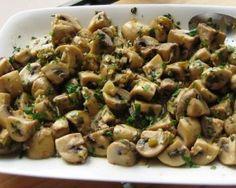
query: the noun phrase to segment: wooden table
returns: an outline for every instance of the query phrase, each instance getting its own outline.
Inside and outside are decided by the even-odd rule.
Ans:
[[[96,182],[81,181],[71,180],[64,180],[41,178],[30,177],[18,176],[12,175],[0,174],[0,188],[49,188],[53,187],[58,188],[110,188],[108,187],[116,188],[120,188],[122,187],[120,183]],[[0,28],[2,23],[6,20],[6,17],[16,12],[17,11],[31,8],[48,7],[56,6],[62,4],[68,0],[56,0],[52,1],[44,0],[21,0],[21,1],[17,0],[8,0],[1,3],[0,8],[0,18],[3,20],[0,20]],[[219,5],[236,6],[236,1],[232,0],[119,0],[116,4],[122,4],[133,3],[131,4],[140,3],[178,3],[182,4],[186,3],[197,4],[206,4]],[[193,186],[171,185],[162,185],[140,184],[135,184],[135,188],[152,188],[156,187],[161,188],[210,188],[210,186]],[[27,2],[27,4],[22,5],[22,1]],[[15,3],[15,7],[11,6]],[[218,188],[224,188],[223,187],[216,187]],[[8,8],[11,7],[11,9]]]

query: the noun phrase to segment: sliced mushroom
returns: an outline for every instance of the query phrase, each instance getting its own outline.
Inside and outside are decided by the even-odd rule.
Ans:
[[[69,75],[69,70],[68,66],[65,63],[53,61],[41,68],[41,70],[45,75],[53,84],[58,85],[65,81],[66,77],[67,79]]]
[[[103,90],[103,97],[105,102],[108,107],[114,110],[118,110],[123,109],[128,106],[128,102],[130,99],[130,94],[129,92],[125,90],[120,88],[116,88],[111,81],[108,81],[104,86],[102,90]]]
[[[62,117],[63,118],[58,119],[53,123],[51,127],[53,136],[56,138],[62,137],[63,136],[69,134],[70,130],[69,128],[69,124],[66,118]]]
[[[93,120],[91,124],[91,127],[92,131],[96,131],[100,129],[103,129],[109,127],[108,125],[113,124],[115,122],[116,118],[114,114],[112,112],[108,107],[106,104],[101,110],[100,108],[100,110],[96,115]]]
[[[224,129],[227,135],[236,134],[236,114],[232,114],[234,115],[230,116],[225,120],[224,125]]]
[[[84,163],[86,160],[88,155],[88,151],[86,147],[85,146],[85,142],[81,134],[79,133],[72,133],[59,138],[55,140],[56,149],[59,154],[62,158],[64,160],[69,163]]]
[[[51,121],[55,120],[57,116],[57,111],[55,107],[48,98],[43,96],[40,96],[36,98],[34,106],[34,111],[38,114],[40,115],[40,119]]]
[[[94,39],[91,44],[91,48],[90,53],[97,54],[106,53],[110,53],[114,51],[115,47],[113,42],[109,35],[102,31],[102,30],[99,29],[93,33],[94,37]]]
[[[9,105],[3,104],[4,105],[0,105],[0,126],[3,128],[7,128],[7,127],[9,123],[8,124],[8,119],[7,119],[10,115],[11,117],[11,114],[8,109]]]
[[[215,160],[219,152],[219,147],[214,143],[209,143],[204,140],[205,139],[199,138],[198,138],[195,143],[193,147],[192,146],[191,150],[192,162],[193,160],[194,164],[201,165],[206,165],[210,163]]]
[[[134,142],[135,143],[140,136],[140,130],[125,124],[118,124],[114,127],[113,134],[113,140],[119,140],[126,139],[131,142]]]
[[[177,106],[180,101],[181,98],[183,94],[184,94],[189,90],[186,88],[182,88],[184,89],[178,89],[173,93],[171,98],[170,99],[169,101],[168,99],[167,106],[167,110],[170,114],[175,115],[177,110]]]
[[[81,99],[80,95],[79,95],[76,93],[69,93],[71,94],[62,93],[61,95],[57,95],[57,96],[53,98],[53,101],[62,113],[69,112],[67,111],[73,110],[79,107],[81,103],[80,101]]]
[[[18,71],[12,71],[0,77],[0,92],[4,92],[9,93],[11,94],[12,98],[14,98],[19,95],[23,92],[23,89],[20,77]]]
[[[111,144],[112,140],[112,130],[111,128],[107,128],[105,129],[99,130],[90,134],[89,134],[86,136],[85,137],[86,147],[87,145],[88,150],[93,156],[106,157],[107,155],[107,149],[110,144]]]
[[[101,107],[101,105],[98,100],[99,98],[101,101],[102,95],[102,94],[87,88],[88,87],[83,87],[82,90],[82,94],[85,100],[83,104],[84,106],[88,111],[89,115],[93,117],[94,116],[97,114]]]
[[[15,54],[14,55],[14,60],[19,64],[20,64],[21,67],[25,66],[30,59],[31,59],[32,55],[30,51],[31,50],[27,48],[25,49],[20,51]]]
[[[144,59],[150,59],[152,58],[157,54],[159,42],[155,39],[149,36],[144,35],[144,36],[136,38],[136,40],[134,42],[134,46],[136,51],[139,52]]]
[[[6,127],[8,131],[11,138],[15,141],[20,142],[24,142],[30,138],[34,133],[38,124],[39,123],[35,120],[25,119],[21,117],[10,116],[7,118],[8,122],[7,127]]]
[[[155,37],[158,41],[162,42],[166,42],[169,31],[174,27],[174,24],[172,20],[165,16],[158,16],[158,17],[151,21],[150,26],[152,28],[154,36],[152,37]]]
[[[90,126],[91,120],[89,115],[88,112],[83,111],[79,110],[74,110],[69,112],[65,115],[65,116],[69,121],[75,125],[78,131],[85,135],[89,133],[91,130]]]
[[[158,89],[158,94],[161,98],[165,99],[169,99],[169,98],[174,91],[175,91],[177,87],[177,83],[173,80],[168,78],[166,78],[162,80],[161,81],[160,85]]]
[[[133,42],[137,37],[142,37],[140,36],[146,35],[148,34],[150,30],[149,26],[145,25],[142,23],[136,20],[132,20],[130,21],[129,21],[124,24],[123,25],[121,29],[122,35],[126,40],[129,40]]]
[[[52,98],[55,93],[55,91],[53,87],[46,77],[42,76],[44,77],[40,77],[34,81],[32,85],[31,92],[34,98],[37,98],[39,96],[44,95],[49,97],[50,98],[51,96]]]
[[[232,105],[233,107],[233,101],[232,97],[228,96],[228,98],[226,95],[226,98],[218,103],[219,104],[214,105],[210,108],[211,114],[212,116],[223,120],[227,118],[228,117],[233,114],[233,110]]]
[[[36,132],[32,138],[26,143],[27,153],[26,151],[27,157],[28,157],[32,159],[45,159],[54,156],[55,152],[55,147],[54,140],[52,132],[50,128],[41,128],[40,130]]]
[[[89,23],[88,28],[89,31],[92,32],[97,31],[95,30],[101,29],[105,27],[109,27],[111,24],[111,20],[109,19],[104,11],[101,11],[96,14],[94,16]]]
[[[185,81],[186,79],[185,68],[185,64],[188,62],[175,62],[177,63],[170,64],[165,67],[164,74],[168,76],[169,77],[173,78],[178,81]]]
[[[41,75],[40,68],[41,70],[41,65],[38,63],[30,63],[32,64],[28,64],[20,71],[19,75],[21,79],[22,85],[27,89],[29,89],[34,81],[40,77]]]
[[[161,43],[161,44],[157,46],[157,51],[165,62],[172,63],[178,61],[180,57],[180,50],[178,44],[174,43],[166,42],[168,43]]]
[[[31,96],[27,93],[23,92],[18,99],[17,98],[15,102],[19,110],[24,110],[26,107],[31,106],[32,102],[32,96]]]
[[[56,14],[54,20],[52,24],[52,44],[56,46],[61,44],[70,43],[72,39],[81,28],[79,21],[76,18],[68,16],[69,15],[60,14]]]
[[[202,80],[204,85],[211,90],[218,90],[223,88],[230,80],[232,76],[232,75],[231,71],[217,67],[212,67],[214,68],[209,68],[202,73]]]
[[[186,146],[189,148],[193,145],[196,140],[201,133],[201,126],[198,120],[199,119],[188,117],[183,117],[181,118],[180,119],[177,127],[177,131],[180,136],[183,140]]]
[[[200,60],[194,60],[196,61],[192,61],[189,65],[190,80],[191,79],[193,81],[199,79],[201,79],[201,75],[203,72],[205,70],[209,68],[209,66],[205,63]]]
[[[141,133],[141,137],[138,141],[136,145],[136,149],[141,156],[148,157],[155,157],[165,149],[171,142],[174,136],[169,132],[168,131],[164,131],[161,129],[160,129],[156,131],[147,131],[149,130],[144,131]]]
[[[88,87],[93,86],[97,86],[98,82],[103,78],[99,75],[94,73],[95,72],[89,71],[83,71],[79,72],[80,83],[82,86],[86,86]]]
[[[226,165],[236,165],[236,154],[235,156],[236,150],[236,134],[233,134],[228,137],[221,137],[219,140],[218,144],[220,148],[220,152],[218,156],[220,162]]]
[[[204,23],[200,23],[199,25],[198,23],[197,29],[198,35],[199,33],[200,40],[207,44],[208,49],[214,50],[218,48],[219,48],[219,46],[223,44],[226,36],[223,32],[219,31],[217,31],[213,28]]]
[[[158,154],[158,159],[163,163],[169,166],[176,167],[184,165],[186,162],[183,158],[183,156],[190,156],[190,153],[188,149],[183,142],[179,137],[176,137],[171,145],[169,145],[159,156]]]
[[[214,66],[218,66],[223,62],[227,62],[228,60],[229,53],[227,47],[225,46],[222,47],[214,51],[211,55],[211,61]]]
[[[136,155],[135,144],[125,139],[124,139],[117,141],[113,142],[108,146],[107,151],[107,159],[109,163],[124,166],[132,166],[136,163],[137,157]]]
[[[205,138],[210,139],[214,139],[218,137],[218,135],[219,137],[222,131],[223,131],[224,125],[224,121],[221,120],[216,118],[208,117],[207,118],[206,116],[202,118],[201,121],[202,132]]]
[[[55,51],[56,53],[60,53],[62,54],[61,59],[62,62],[68,65],[69,71],[72,74],[76,73],[76,69],[78,69],[79,65],[82,63],[83,59],[83,55],[80,49],[74,45],[61,45],[57,47]]]
[[[133,81],[135,77],[134,73],[129,69],[124,70],[122,73],[117,73],[115,76],[114,81],[113,81],[115,85],[117,85],[119,87],[123,88]]]
[[[132,104],[132,106],[140,106],[140,112],[143,113],[153,113],[157,116],[159,116],[161,112],[162,108],[163,107],[159,104],[146,103],[146,102],[135,100]]]
[[[158,54],[155,56],[148,62],[143,66],[143,70],[145,74],[148,79],[155,82],[157,79],[161,77],[164,70],[163,62],[161,56]]]
[[[4,58],[0,59],[0,76],[4,75],[5,74],[14,70],[11,64],[7,58]]]
[[[134,51],[130,50],[126,50],[128,51],[125,53],[128,58],[129,65],[131,69],[136,69],[142,67],[143,63],[144,65],[144,61],[143,59],[139,54]]]
[[[202,98],[199,92],[195,89],[190,89],[184,93],[177,104],[176,115],[176,117],[177,121],[180,117],[186,116],[184,115],[186,114],[191,117],[199,117],[205,115],[209,115],[210,113],[210,111],[207,105],[203,99]]]
[[[210,52],[205,48],[200,48],[199,50],[195,52],[195,53],[191,58],[191,60],[199,60],[205,63],[206,63],[210,60],[211,56]]]
[[[88,53],[90,50],[89,40],[88,39],[81,36],[75,36],[73,39],[72,44],[76,46],[80,49],[82,53]]]
[[[180,47],[182,47],[182,51],[181,49],[180,54],[181,52],[180,57],[183,59],[185,59],[191,56],[195,47],[196,48],[197,44],[198,46],[199,40],[198,36],[191,36],[185,33],[184,30],[174,29],[172,29],[168,34],[168,42],[171,42],[179,44]]]
[[[130,93],[131,97],[141,97],[145,100],[147,101],[151,101],[151,100],[155,94],[156,92],[157,87],[156,84],[152,83],[153,82],[143,80],[139,80],[135,85],[131,91]]]
[[[190,88],[195,88],[201,95],[204,100],[208,103],[214,103],[217,99],[218,97],[204,86],[202,81],[200,80],[197,80],[193,81],[189,87]]]
[[[0,155],[4,155],[15,154],[21,150],[22,149],[22,145],[18,142],[13,141],[10,136],[8,131],[6,130],[8,129],[2,129],[0,132]]]
[[[168,112],[161,118],[156,120],[153,124],[148,127],[147,126],[147,130],[150,130],[155,131],[159,129],[167,130],[171,128],[173,125],[173,121],[174,121],[171,117],[169,113]]]

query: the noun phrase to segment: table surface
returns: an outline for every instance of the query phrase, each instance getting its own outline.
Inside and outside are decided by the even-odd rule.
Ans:
[[[12,175],[0,174],[0,188],[38,188],[42,187],[47,188],[51,187],[62,188],[78,188],[76,187],[89,188],[91,187],[96,188],[106,188],[110,187],[115,188],[120,188],[122,187],[120,183],[96,182],[81,181],[71,180],[65,180],[51,179],[30,177],[18,176]],[[50,7],[54,7],[63,4],[69,0],[12,0],[8,0],[1,3],[0,10],[0,29],[8,17],[19,11],[29,9]],[[120,4],[126,4],[130,3],[134,4],[139,3],[171,3],[188,4],[186,3],[193,4],[206,4],[219,5],[236,6],[236,1],[232,0],[120,0],[115,3]],[[163,188],[210,188],[210,186],[193,186],[171,185],[162,185],[140,184],[135,184],[135,188],[155,188],[153,187]],[[216,187],[219,188],[224,188],[222,187]]]

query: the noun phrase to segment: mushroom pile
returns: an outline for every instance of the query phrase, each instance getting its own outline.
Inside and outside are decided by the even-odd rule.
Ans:
[[[209,25],[201,23],[195,29],[188,31],[180,29],[170,15],[159,16],[147,24],[142,23],[134,17],[120,27],[115,26],[105,12],[101,11],[96,13],[87,26],[83,28],[77,18],[61,14],[54,15],[50,34],[41,38],[35,38],[30,46],[24,49],[17,49],[12,56],[0,59],[0,155],[18,154],[23,155],[31,159],[42,159],[57,156],[69,163],[85,163],[89,156],[100,157],[106,157],[109,163],[124,166],[134,166],[141,158],[155,158],[165,165],[176,167],[187,165],[205,165],[209,164],[218,158],[221,163],[227,165],[236,165],[236,47],[224,45],[225,34]]]

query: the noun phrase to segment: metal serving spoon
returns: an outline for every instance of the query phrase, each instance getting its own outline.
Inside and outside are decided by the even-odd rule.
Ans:
[[[196,15],[190,19],[189,24],[189,29],[193,29],[196,28],[199,23],[206,23],[221,31],[226,33],[226,37],[225,44],[233,46],[236,46],[236,18],[233,17],[228,15],[217,13],[203,13],[205,14],[200,14]]]

